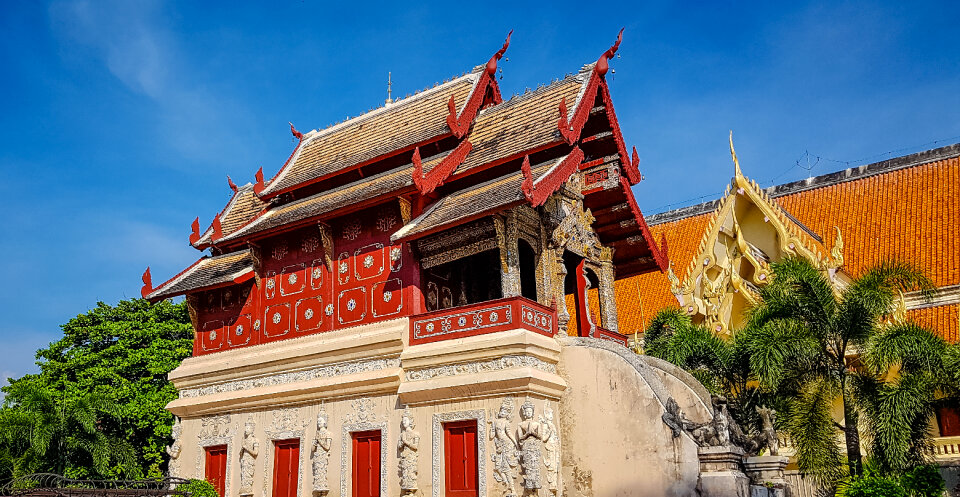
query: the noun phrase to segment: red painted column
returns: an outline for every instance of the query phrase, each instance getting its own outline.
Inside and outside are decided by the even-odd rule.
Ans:
[[[575,302],[577,318],[578,336],[585,337],[592,336],[593,325],[590,314],[587,296],[588,282],[585,271],[585,260],[581,259],[577,265],[575,271],[576,271],[575,278],[576,283]]]

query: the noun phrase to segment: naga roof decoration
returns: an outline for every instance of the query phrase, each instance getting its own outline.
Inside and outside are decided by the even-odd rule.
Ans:
[[[486,64],[482,73],[467,98],[466,103],[458,113],[456,103],[456,96],[451,93],[448,105],[447,125],[455,137],[462,138],[466,135],[476,115],[486,99],[493,104],[499,104],[502,100],[495,76],[498,63],[505,53],[509,45],[513,30],[508,33],[502,48],[493,55]]]
[[[152,288],[150,273],[148,268],[143,277],[144,285],[141,291],[142,297],[151,301],[155,301],[180,295],[193,291],[240,283],[253,278],[253,263],[248,249],[223,255],[203,257],[174,277],[155,288]]]

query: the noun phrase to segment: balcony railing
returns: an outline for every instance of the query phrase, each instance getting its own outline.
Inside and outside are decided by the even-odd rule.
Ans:
[[[557,316],[556,311],[523,297],[511,297],[420,314],[413,317],[410,322],[410,344],[413,345],[486,334],[515,329],[524,329],[551,337],[557,333]]]
[[[933,438],[932,445],[930,452],[934,459],[940,460],[947,459],[960,459],[960,436],[953,436],[949,437],[937,437]]]

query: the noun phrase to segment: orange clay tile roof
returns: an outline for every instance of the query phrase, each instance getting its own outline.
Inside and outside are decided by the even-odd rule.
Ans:
[[[946,340],[951,343],[956,343],[960,337],[960,305],[954,304],[949,304],[938,306],[907,310],[907,317],[922,326],[937,332]]]
[[[854,276],[885,260],[896,259],[908,262],[922,270],[939,286],[960,285],[960,144],[959,144],[771,188],[766,190],[785,210],[815,232],[830,239],[833,226],[840,226],[844,239],[844,271]],[[678,306],[665,274],[658,271],[616,281],[616,292],[620,332],[627,335],[643,329],[659,309]],[[647,217],[655,239],[665,233],[674,270],[682,282],[716,203],[709,203]],[[944,333],[956,335],[957,324],[955,315]],[[643,319],[641,315],[637,287],[642,292]],[[925,310],[917,315],[925,316],[935,311]]]
[[[480,72],[473,72],[389,105],[323,130],[304,134],[303,141],[292,159],[267,185],[262,194],[267,195],[283,191],[309,181],[324,177],[339,170],[360,164],[385,154],[412,146],[450,133],[446,121],[448,100],[452,94],[458,102],[465,102],[479,77]]]

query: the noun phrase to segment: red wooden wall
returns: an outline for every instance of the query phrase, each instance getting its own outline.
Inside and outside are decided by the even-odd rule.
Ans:
[[[205,478],[216,490],[220,497],[225,497],[225,489],[227,457],[227,445],[205,447]]]
[[[330,223],[334,239],[333,273],[325,265],[319,227],[313,226],[281,234],[260,243],[262,277],[259,287],[251,280],[243,284],[199,292],[198,327],[193,354],[198,355],[370,323],[410,315],[414,299],[418,298],[417,279],[418,271],[406,244],[391,245],[389,238],[402,224],[398,204],[389,204],[368,209]]]

